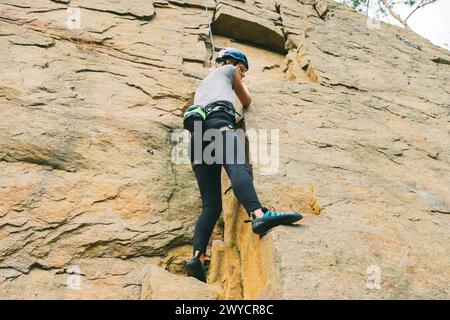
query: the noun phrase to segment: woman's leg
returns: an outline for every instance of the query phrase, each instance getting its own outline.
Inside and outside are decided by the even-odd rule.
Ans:
[[[199,256],[204,255],[216,222],[219,217],[222,210],[221,185],[221,165],[215,164],[197,164],[192,167],[198,183],[202,201],[202,211],[197,221],[194,234],[194,242],[193,246],[194,256],[198,250],[199,252]]]
[[[223,165],[231,181],[233,192],[245,208],[248,214],[262,207],[255,190],[249,167],[245,160],[245,148],[236,132],[229,130],[223,135],[224,147],[223,155],[224,153]],[[228,154],[232,152],[232,157]]]

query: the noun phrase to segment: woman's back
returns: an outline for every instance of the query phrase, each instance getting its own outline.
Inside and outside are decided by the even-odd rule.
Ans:
[[[236,67],[233,65],[228,64],[216,68],[212,71],[205,77],[196,91],[194,99],[194,104],[197,104],[205,106],[212,102],[217,101],[223,100],[230,101],[236,108],[236,94],[233,89],[233,77],[235,73]]]

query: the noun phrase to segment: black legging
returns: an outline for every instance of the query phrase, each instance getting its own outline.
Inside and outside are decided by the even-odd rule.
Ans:
[[[240,156],[245,154],[245,149],[238,135],[232,130],[228,130],[223,132],[223,159],[222,164],[213,163],[209,164],[204,162],[197,164],[192,164],[194,158],[193,147],[196,137],[192,133],[189,150],[191,162],[198,184],[202,200],[202,211],[199,217],[195,228],[193,246],[194,254],[197,249],[201,253],[206,253],[206,249],[215,224],[222,210],[221,183],[221,167],[223,166],[227,174],[231,181],[233,192],[245,208],[248,214],[261,206],[254,187],[249,167],[244,161],[238,161]],[[226,158],[227,144],[232,141],[234,142],[234,156],[231,162]],[[215,142],[202,142],[202,152],[206,146]]]

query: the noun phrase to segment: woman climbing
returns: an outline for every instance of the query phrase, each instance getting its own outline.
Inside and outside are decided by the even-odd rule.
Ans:
[[[303,218],[298,212],[273,212],[262,206],[255,191],[249,167],[244,161],[240,161],[245,153],[245,148],[235,130],[236,126],[235,105],[237,96],[242,104],[243,108],[248,108],[251,102],[249,91],[242,81],[249,68],[247,58],[243,52],[233,48],[223,48],[216,59],[217,67],[210,72],[203,80],[195,93],[194,104],[204,106],[207,114],[206,119],[203,123],[202,131],[194,131],[191,136],[189,153],[192,166],[200,191],[202,202],[202,211],[195,226],[193,249],[193,257],[185,263],[188,276],[192,276],[206,283],[204,264],[206,249],[216,222],[222,210],[221,185],[221,167],[223,166],[231,181],[233,192],[245,208],[251,218],[253,232],[261,236],[274,227],[280,225],[288,225]],[[217,161],[212,163],[203,159],[203,151],[210,143],[217,143],[213,140],[205,142],[202,138],[205,130],[217,130],[219,136],[223,137],[223,143],[216,145],[215,152],[219,152],[225,161]],[[201,152],[195,152],[194,146],[201,146]]]

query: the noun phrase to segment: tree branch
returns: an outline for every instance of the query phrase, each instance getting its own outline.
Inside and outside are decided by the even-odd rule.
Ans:
[[[405,21],[406,24],[406,22],[412,14],[420,8],[437,1],[438,0],[428,0],[428,2],[426,2],[425,1],[427,0],[422,0],[416,8],[406,17],[404,21]],[[425,2],[426,3],[422,3],[424,2]]]
[[[379,7],[379,8],[381,11],[385,16],[389,24],[390,24],[389,16],[387,14],[383,8],[383,7],[380,2],[380,0],[377,0]]]
[[[389,12],[391,16],[392,16],[397,20],[403,25],[405,29],[410,30],[411,30],[407,23],[396,13],[395,13],[389,4],[388,0],[380,0],[384,5]]]

